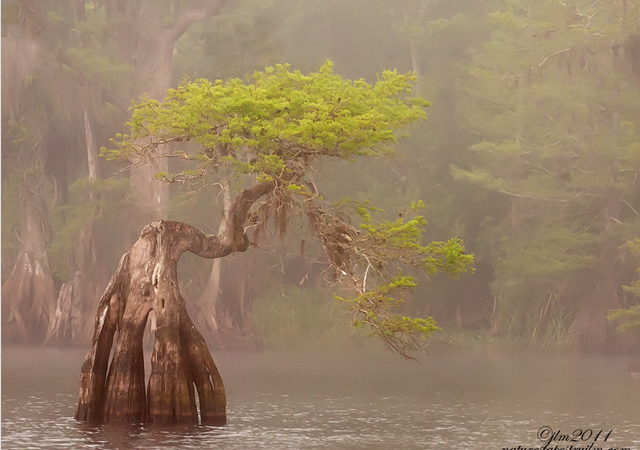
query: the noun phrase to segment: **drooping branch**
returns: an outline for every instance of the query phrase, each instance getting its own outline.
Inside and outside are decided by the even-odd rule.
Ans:
[[[474,256],[465,254],[460,240],[452,239],[447,242],[432,242],[422,245],[422,234],[426,221],[416,212],[425,207],[420,201],[412,205],[399,220],[372,222],[368,210],[377,210],[366,203],[351,202],[363,219],[359,227],[349,224],[339,213],[326,211],[310,202],[305,211],[313,232],[318,236],[328,260],[333,279],[348,295],[338,298],[348,303],[352,316],[352,324],[357,327],[366,327],[370,334],[376,335],[394,352],[407,359],[414,359],[410,353],[420,349],[422,339],[438,329],[432,318],[417,318],[404,316],[397,313],[404,301],[405,294],[416,286],[416,281],[412,276],[402,276],[402,268],[416,268],[429,275],[439,272],[446,272],[456,275],[469,271]]]

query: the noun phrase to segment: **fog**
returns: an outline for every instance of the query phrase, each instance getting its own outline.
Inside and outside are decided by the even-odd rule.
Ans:
[[[238,0],[2,1],[2,446],[8,448],[520,448],[635,448],[639,447],[640,261],[640,7],[631,1],[419,0]],[[77,411],[107,417],[170,417],[203,420],[200,399],[215,382],[209,350],[225,383],[226,426],[88,425],[73,418]],[[117,380],[145,401],[123,413],[126,395],[109,400],[82,389],[81,366],[85,375],[100,366],[101,355]],[[153,411],[154,394],[180,389],[189,406],[172,406],[163,414]],[[186,98],[196,114],[177,107]]]

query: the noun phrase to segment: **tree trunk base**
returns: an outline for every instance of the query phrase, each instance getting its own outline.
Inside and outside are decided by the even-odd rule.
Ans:
[[[178,290],[177,263],[180,256],[186,249],[205,257],[226,256],[230,251],[217,236],[209,236],[182,222],[156,221],[146,226],[137,242],[122,258],[117,269],[100,300],[97,313],[92,348],[86,357],[81,371],[79,401],[75,416],[77,420],[97,423],[110,422],[144,422],[160,424],[172,424],[183,423],[221,425],[226,423],[226,401],[224,385],[203,337],[195,328],[187,313],[184,300]],[[145,386],[143,343],[146,325],[150,311],[154,312],[156,325],[149,383]],[[116,336],[117,340],[111,363],[109,359]],[[196,401],[196,394],[199,401],[199,410]]]

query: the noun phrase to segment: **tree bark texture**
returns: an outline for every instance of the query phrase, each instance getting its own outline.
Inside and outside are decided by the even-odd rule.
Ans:
[[[203,338],[195,328],[185,309],[185,302],[178,289],[177,274],[177,262],[183,252],[189,250],[201,256],[212,258],[225,256],[233,250],[226,240],[218,236],[206,235],[192,226],[180,222],[155,221],[144,228],[138,241],[122,258],[99,303],[92,348],[85,359],[81,373],[79,402],[75,419],[93,422],[123,421],[127,422],[180,423],[194,423],[223,424],[226,420],[226,402],[223,382]],[[155,313],[156,323],[155,340],[148,387],[145,388],[143,337],[148,316],[151,311]],[[112,360],[109,365],[109,357],[115,342],[115,348]],[[201,411],[196,409],[196,391]]]

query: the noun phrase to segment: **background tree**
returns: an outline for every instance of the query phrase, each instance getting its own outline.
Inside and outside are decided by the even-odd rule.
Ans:
[[[10,162],[13,177],[3,170],[3,186],[26,173],[41,173],[33,188],[22,188],[32,199],[22,203],[22,223],[11,223],[9,229],[19,228],[23,241],[29,236],[30,248],[38,247],[39,261],[24,265],[25,253],[23,248],[10,276],[8,262],[3,258],[3,276],[6,286],[3,290],[3,310],[13,312],[4,316],[5,337],[12,340],[72,340],[88,338],[87,312],[92,313],[93,305],[118,260],[109,253],[114,247],[119,255],[136,237],[129,230],[116,236],[111,234],[105,216],[105,204],[129,209],[128,219],[135,230],[151,216],[166,215],[167,187],[153,178],[156,168],[141,167],[131,172],[135,195],[129,195],[121,182],[94,184],[105,175],[98,166],[97,149],[125,122],[129,100],[144,91],[161,96],[170,85],[171,61],[175,43],[190,25],[218,13],[226,2],[111,2],[57,1],[40,4],[24,0],[3,5],[3,63],[3,85],[11,94],[3,97],[3,130],[13,129],[13,133],[2,136],[8,155],[22,153],[21,164]],[[88,177],[90,183],[83,186],[92,195],[69,197],[70,186],[81,177]],[[135,214],[128,199],[136,200],[143,214]],[[38,217],[26,212],[28,204],[37,204]],[[37,317],[32,325],[22,326],[25,315]],[[22,274],[23,267],[40,266],[42,270]],[[17,149],[28,141],[36,152]],[[4,233],[4,239],[15,245],[12,233]],[[46,281],[28,281],[39,272]],[[56,206],[50,221],[48,205],[55,202]],[[39,223],[40,232],[27,222]],[[56,304],[55,296],[58,286],[60,295]],[[52,274],[49,262],[51,256],[54,267]],[[17,334],[9,321],[21,330]]]
[[[454,168],[454,176],[503,195],[510,210],[493,230],[497,279],[492,286],[498,302],[495,330],[543,342],[568,337],[577,341],[582,349],[590,351],[610,350],[623,347],[622,339],[606,321],[607,310],[621,307],[620,246],[638,221],[637,175],[633,154],[637,145],[634,134],[638,116],[638,85],[635,70],[635,40],[638,11],[624,2],[604,4],[578,1],[571,4],[510,2],[490,17],[492,29],[491,39],[477,56],[467,82],[467,125],[479,136],[471,149],[476,154],[471,171]]]
[[[47,250],[50,238],[49,201],[48,195],[52,190],[51,178],[47,175],[48,157],[50,150],[60,144],[59,139],[64,139],[51,113],[56,106],[62,114],[69,111],[71,98],[58,96],[59,88],[70,81],[53,70],[50,78],[45,79],[44,74],[56,66],[56,62],[38,40],[43,33],[42,23],[43,19],[28,1],[14,6],[9,17],[3,16],[5,36],[2,55],[5,68],[2,79],[6,94],[3,98],[3,157],[11,169],[3,168],[3,181],[8,179],[17,181],[19,220],[12,225],[20,225],[19,231],[15,230],[19,244],[13,267],[3,283],[3,336],[4,340],[42,341],[45,337],[55,302],[55,294]]]

